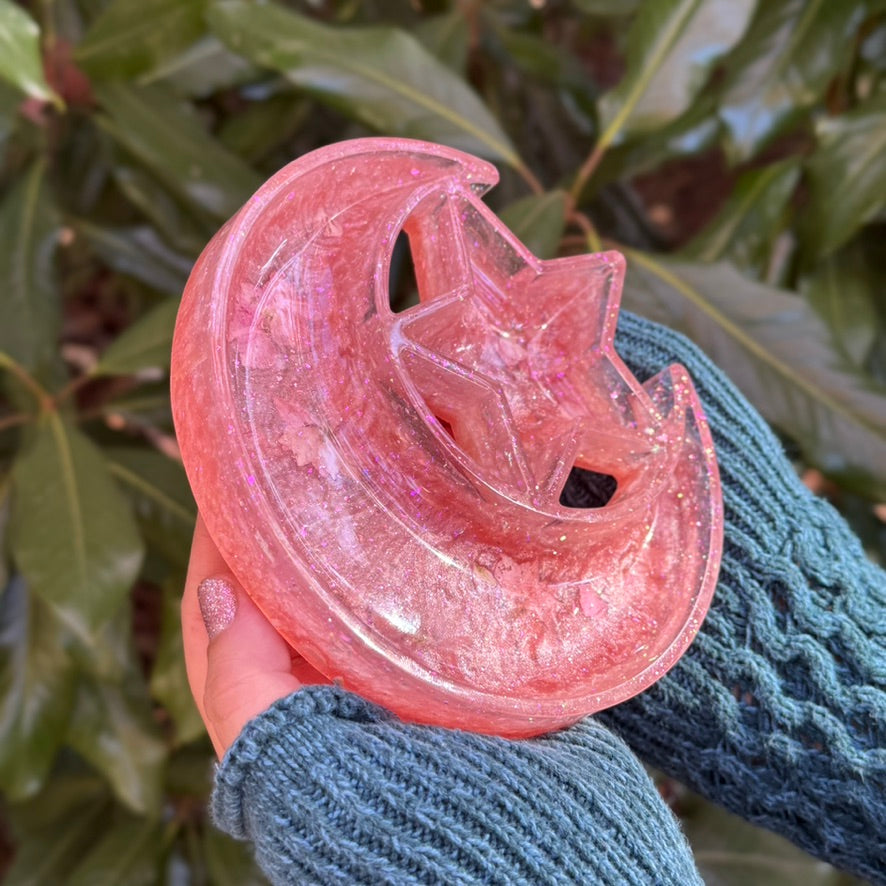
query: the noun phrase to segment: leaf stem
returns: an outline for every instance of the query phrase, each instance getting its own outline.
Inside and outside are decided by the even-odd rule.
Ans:
[[[603,243],[595,227],[588,216],[583,212],[573,209],[568,216],[568,220],[574,223],[584,234],[584,242],[591,252],[599,252],[603,251]]]
[[[41,10],[41,29],[43,34],[45,46],[50,49],[56,44],[56,29],[54,11],[54,4],[53,0],[43,0],[40,4]]]
[[[515,169],[528,185],[534,195],[539,195],[545,193],[545,189],[539,180],[525,163],[521,161],[515,165]]]
[[[694,13],[691,5],[678,15],[671,18],[670,23],[660,32],[655,45],[649,54],[635,81],[628,91],[617,113],[605,128],[593,149],[579,170],[570,193],[577,204],[584,189],[606,152],[630,117],[649,84],[658,73],[668,50],[672,50],[688,17]]]
[[[99,418],[107,418],[112,415],[121,416],[146,411],[161,409],[168,406],[168,397],[160,395],[146,396],[139,399],[133,399],[122,404],[113,402],[106,402],[90,408],[81,410],[76,420],[81,423]]]
[[[5,369],[19,381],[35,398],[42,413],[52,409],[54,405],[53,397],[36,380],[25,368],[7,353],[0,351],[0,369]]]
[[[71,380],[55,394],[53,399],[56,406],[62,403],[95,377],[88,373],[84,373],[76,377]]]
[[[588,182],[595,172],[615,134],[609,135],[609,128],[597,142],[577,173],[570,192],[573,202],[577,205]]]
[[[0,419],[0,431],[1,431],[24,424],[31,420],[33,416],[26,413],[16,413]]]

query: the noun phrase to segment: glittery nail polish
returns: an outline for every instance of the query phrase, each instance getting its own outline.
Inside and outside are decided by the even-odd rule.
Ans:
[[[201,613],[210,640],[230,626],[236,614],[237,608],[236,592],[230,579],[220,576],[204,579],[199,585],[197,593]]]

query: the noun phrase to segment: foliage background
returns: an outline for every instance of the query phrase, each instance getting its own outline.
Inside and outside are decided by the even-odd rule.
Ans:
[[[0,764],[8,883],[261,883],[245,851],[207,826],[203,809],[210,776],[210,749],[186,688],[176,608],[195,511],[175,450],[166,375],[176,302],[193,260],[216,229],[272,171],[309,149],[340,139],[379,132],[437,140],[491,158],[503,172],[490,202],[533,250],[544,257],[615,245],[629,257],[624,305],[687,332],[727,370],[780,433],[806,479],[844,511],[875,557],[882,557],[886,490],[886,304],[883,297],[886,179],[886,4],[881,0],[425,0],[317,0],[257,4],[230,0],[51,0],[30,4],[0,0]],[[709,883],[851,883],[776,838],[734,820],[663,778],[660,789],[683,819]]]

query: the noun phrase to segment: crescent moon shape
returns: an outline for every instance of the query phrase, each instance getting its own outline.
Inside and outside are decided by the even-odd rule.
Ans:
[[[690,644],[714,592],[722,545],[722,507],[714,447],[687,371],[675,364],[641,385],[612,347],[625,264],[616,252],[545,261],[533,257],[479,198],[498,178],[493,166],[455,150],[412,140],[362,139],[322,148],[292,163],[271,178],[210,242],[195,267],[183,297],[173,348],[172,387],[174,418],[187,473],[208,529],[237,577],[277,629],[304,658],[328,677],[412,720],[516,737],[547,732],[638,693],[664,673]],[[394,243],[403,230],[410,239],[421,303],[398,314],[389,308],[388,279]],[[605,507],[564,508],[559,495],[575,465],[615,477],[617,490]]]

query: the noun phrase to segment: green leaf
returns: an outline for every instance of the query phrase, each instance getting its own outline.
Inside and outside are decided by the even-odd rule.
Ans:
[[[843,116],[822,118],[816,125],[817,148],[808,159],[810,203],[805,234],[810,249],[817,255],[826,255],[847,241],[864,224],[876,216],[886,205],[886,95],[878,95]]]
[[[2,165],[7,142],[15,129],[18,117],[18,109],[21,103],[21,99],[19,91],[0,79],[0,165]]]
[[[57,205],[65,207],[66,214],[83,215],[95,212],[107,185],[110,172],[113,147],[109,138],[95,126],[90,118],[79,113],[65,119],[65,131],[64,150],[52,155],[51,180],[53,197]]]
[[[712,262],[726,258],[733,260],[739,267],[752,270],[760,277],[765,273],[778,234],[784,229],[788,204],[793,194],[800,176],[800,161],[794,157],[746,172],[737,181],[725,205],[709,225],[701,232],[681,251],[686,257],[703,262]]]
[[[886,21],[882,17],[883,9],[880,9],[881,19],[871,27],[865,27],[863,39],[859,48],[859,54],[860,60],[869,65],[880,74],[886,72]]]
[[[208,15],[211,28],[232,49],[257,64],[280,71],[296,85],[374,129],[390,134],[438,142],[522,167],[521,160],[500,125],[469,86],[433,56],[417,40],[399,29],[386,27],[356,28],[329,27],[270,4],[257,5],[231,0],[214,5]]]
[[[212,827],[206,827],[204,834],[204,852],[211,883],[215,886],[264,886],[267,882],[253,860],[252,854],[244,843],[236,841]]]
[[[261,178],[237,157],[226,150],[208,133],[191,109],[166,90],[156,87],[138,89],[120,82],[95,84],[96,96],[109,116],[99,121],[119,144],[139,160],[188,205],[217,219],[227,220],[261,184]]]
[[[14,804],[15,814],[9,820],[13,826],[16,837],[21,840],[53,831],[60,835],[63,829],[58,826],[74,822],[82,812],[82,817],[90,818],[90,813],[107,811],[112,803],[111,795],[104,780],[72,754],[64,754],[54,769],[53,777],[35,797]]]
[[[725,78],[721,88],[720,112],[727,134],[725,146],[731,161],[740,162],[753,156],[771,139],[792,125],[823,96],[829,83],[848,61],[853,50],[855,33],[865,14],[865,0],[773,0],[761,3],[745,38],[727,60]]]
[[[8,191],[0,207],[0,293],[0,312],[4,318],[0,326],[0,349],[32,373],[45,380],[55,359],[60,320],[59,302],[54,263],[57,243],[57,227],[55,215],[46,185],[44,164],[38,161],[33,164]]]
[[[163,863],[162,840],[162,826],[156,820],[128,816],[122,817],[107,828],[102,828],[101,834],[91,849],[64,881],[69,886],[94,886],[98,884],[118,884],[122,886],[150,886],[157,883]]]
[[[206,800],[211,791],[216,758],[208,737],[204,735],[203,740],[174,748],[170,755],[166,773],[166,785],[169,793],[179,796],[190,797],[201,802]]]
[[[187,566],[191,542],[197,511],[184,470],[181,464],[153,450],[133,447],[110,447],[105,450],[108,468],[130,500],[147,542],[171,562],[183,568]]]
[[[540,36],[516,31],[502,22],[500,18],[487,11],[487,15],[494,30],[495,38],[500,42],[507,59],[532,78],[556,89],[567,89],[575,93],[582,92],[586,95],[594,95],[594,84],[584,69],[584,63],[564,46],[554,44]]]
[[[309,120],[312,112],[317,112],[313,102],[302,96],[288,92],[254,102],[225,121],[218,133],[219,141],[229,150],[252,163],[263,160],[270,152],[288,142]]]
[[[75,801],[64,816],[51,815],[46,809],[47,801],[51,803],[59,785],[58,778],[29,805],[41,802],[43,817],[40,827],[21,836],[17,846],[14,862],[4,878],[4,886],[46,886],[50,884],[65,883],[74,863],[95,839],[96,829],[101,827],[108,813],[108,805],[105,799],[87,787],[80,794],[72,794],[70,798]]]
[[[126,389],[116,396],[109,397],[93,415],[104,417],[116,416],[128,424],[138,427],[150,426],[171,433],[173,426],[170,406],[168,378],[157,382],[140,384],[136,390]]]
[[[172,195],[162,182],[139,165],[123,163],[118,159],[112,170],[112,176],[117,186],[128,202],[144,214],[167,245],[195,260],[217,228],[217,221],[199,218],[199,212],[190,213],[181,201]]]
[[[779,836],[754,826],[717,806],[694,797],[680,802],[686,810],[681,819],[700,873],[706,886],[746,886],[750,884],[765,884],[769,886],[851,886],[853,879],[809,855]]]
[[[21,6],[8,0],[0,0],[0,78],[12,83],[28,96],[44,101],[50,101],[61,107],[61,101],[48,84],[44,76],[40,51],[40,33],[38,25]]]
[[[714,103],[710,96],[706,95],[699,99],[688,112],[665,126],[638,139],[611,147],[605,154],[590,183],[591,190],[598,190],[606,183],[620,179],[624,180],[658,167],[670,160],[694,155],[714,147],[720,133],[720,124]]]
[[[556,256],[565,226],[568,196],[564,191],[554,190],[540,195],[530,195],[511,204],[499,214],[503,222],[533,254],[544,259]]]
[[[10,512],[10,484],[8,472],[0,474],[0,592],[6,587],[10,579],[10,574],[6,541]]]
[[[73,705],[74,673],[66,650],[67,640],[63,629],[49,607],[38,598],[27,593],[24,581],[17,577],[9,585],[0,599],[0,785],[9,800],[17,801],[35,794],[43,785],[62,740]]]
[[[136,675],[123,685],[86,678],[82,679],[77,691],[75,707],[67,738],[72,748],[107,778],[119,800],[135,813],[156,814],[161,804],[163,771],[166,757],[166,748],[157,733],[144,687],[140,683],[140,675]]]
[[[876,298],[886,288],[886,271],[868,258],[860,244],[856,242],[822,260],[813,272],[801,280],[800,291],[826,324],[838,348],[849,363],[862,368],[880,332]]]
[[[82,637],[88,637],[121,606],[137,574],[144,551],[130,509],[111,478],[100,452],[89,439],[54,412],[44,415],[29,442],[20,453],[13,467],[13,506],[10,530],[10,547],[14,559],[32,591],[53,605],[72,629]]]
[[[467,16],[461,8],[455,7],[450,12],[428,18],[420,22],[413,32],[420,42],[438,59],[458,75],[463,75],[467,64],[470,36]]]
[[[133,612],[130,606],[123,606],[89,638],[88,642],[79,636],[74,635],[71,647],[71,657],[75,662],[79,672],[100,681],[120,683],[133,673],[136,666],[135,639],[133,635]]]
[[[207,732],[191,693],[185,666],[182,636],[180,595],[167,589],[163,599],[163,612],[159,645],[151,677],[150,687],[152,696],[162,703],[173,719],[177,745],[185,744],[203,736]]]
[[[139,373],[147,369],[168,369],[174,327],[179,305],[178,300],[164,300],[128,327],[106,350],[92,372],[93,375],[119,375]]]
[[[192,260],[171,249],[152,226],[144,225],[116,228],[97,225],[80,219],[73,221],[73,227],[88,240],[93,249],[110,268],[139,280],[158,292],[180,296],[192,267]]]
[[[92,78],[127,78],[153,69],[163,62],[179,53],[199,38],[206,28],[203,15],[206,0],[141,0],[136,4],[128,0],[113,0],[92,23],[88,31],[76,49],[75,60]]]
[[[682,115],[705,84],[713,65],[742,38],[753,13],[755,0],[659,0],[642,5],[628,32],[626,73],[618,85],[599,99],[601,134],[599,145],[605,147],[617,140],[657,129]]]
[[[886,391],[845,365],[831,343],[830,334],[818,317],[799,296],[751,281],[726,264],[706,265],[673,262],[632,250],[627,252],[629,270],[624,292],[624,306],[687,333],[719,364],[765,417],[796,440],[811,461],[827,472],[865,486],[869,494],[886,494]],[[879,473],[870,484],[865,480],[871,471]]]
[[[140,86],[158,82],[178,95],[190,98],[205,98],[218,91],[234,88],[253,81],[261,76],[261,71],[244,59],[232,52],[214,35],[208,34],[183,52],[139,77]]]
[[[573,4],[579,11],[589,15],[608,17],[612,16],[619,17],[634,13],[642,4],[643,0],[573,0]]]

